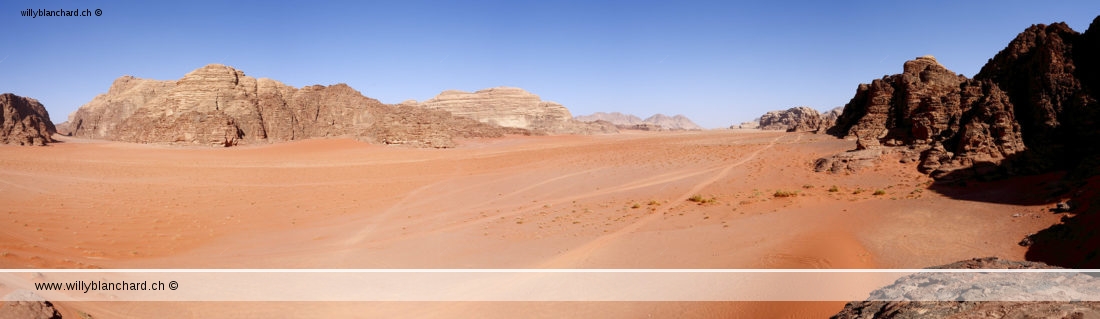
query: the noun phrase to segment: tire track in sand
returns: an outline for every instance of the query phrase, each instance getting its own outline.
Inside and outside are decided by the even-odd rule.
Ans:
[[[584,261],[595,252],[627,234],[634,232],[651,221],[660,217],[675,205],[669,205],[651,213],[631,224],[608,234],[599,237],[585,244],[546,261],[533,268],[571,268]],[[780,139],[787,135],[780,135],[763,147],[754,151],[747,156],[725,167],[718,173],[709,178],[698,183],[688,191],[676,198],[673,202],[683,202],[704,188],[725,177],[731,170],[744,164],[754,159],[762,152],[775,146]]]

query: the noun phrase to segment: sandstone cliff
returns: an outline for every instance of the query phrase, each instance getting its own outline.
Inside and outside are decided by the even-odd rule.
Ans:
[[[1016,119],[1020,125],[1024,141],[1031,154],[1026,165],[1038,171],[1065,168],[1073,168],[1086,161],[1096,161],[1100,152],[1100,146],[1096,142],[1100,135],[1100,59],[1100,16],[1097,16],[1084,34],[1078,33],[1064,23],[1033,25],[1020,34],[982,68],[974,78],[992,82],[1005,91],[1014,107]]]
[[[504,127],[524,129],[539,133],[558,134],[580,134],[613,133],[618,131],[613,126],[598,122],[588,123],[574,120],[568,109],[555,102],[543,101],[536,95],[519,88],[497,87],[471,93],[454,90],[445,91],[433,98],[417,104],[421,107],[446,111],[460,117],[470,118],[481,122]],[[410,105],[412,101],[405,101],[404,105]]]
[[[27,145],[34,145],[41,146],[54,141],[51,136],[57,131],[52,123],[44,106],[35,99],[23,97],[10,93],[0,94],[0,144]]]
[[[332,136],[356,137],[374,142],[410,144],[435,147],[450,147],[454,137],[501,136],[507,130],[467,119],[455,117],[446,112],[387,105],[363,95],[345,84],[326,86],[315,85],[298,89],[270,79],[256,79],[228,66],[213,64],[192,71],[177,81],[159,81],[123,76],[114,82],[107,93],[99,95],[70,115],[66,125],[73,136],[143,143],[167,142],[188,144],[232,146],[239,143],[274,142]]]

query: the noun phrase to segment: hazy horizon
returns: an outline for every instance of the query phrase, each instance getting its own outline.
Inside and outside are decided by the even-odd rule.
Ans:
[[[296,87],[344,83],[383,103],[428,99],[447,89],[471,91],[500,86],[519,87],[569,108],[573,115],[618,112],[646,117],[656,113],[685,115],[705,128],[719,128],[750,120],[768,111],[806,105],[822,111],[846,104],[859,84],[901,71],[903,61],[931,54],[949,69],[970,77],[1020,32],[1032,24],[1062,22],[1082,33],[1100,12],[1100,4],[1083,1],[1036,3],[1019,1],[979,3],[788,2],[764,4],[714,3],[559,2],[547,3],[475,2],[461,4],[420,2],[347,4],[189,3],[92,3],[59,1],[43,3],[0,3],[0,36],[8,46],[0,52],[0,90],[38,99],[46,106],[54,123],[64,122],[70,113],[108,89],[115,79],[124,75],[172,81],[211,62],[229,65],[251,76],[271,78]],[[101,10],[102,16],[72,17],[22,17],[27,9]]]

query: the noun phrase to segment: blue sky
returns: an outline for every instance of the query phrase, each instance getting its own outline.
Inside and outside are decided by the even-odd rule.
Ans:
[[[384,103],[429,99],[447,88],[469,91],[498,86],[518,86],[569,108],[575,116],[600,111],[619,111],[645,117],[655,113],[684,114],[705,127],[722,127],[752,119],[767,111],[805,105],[824,110],[847,103],[858,85],[900,71],[903,61],[930,53],[951,70],[970,76],[1030,24],[1064,21],[1082,33],[1100,12],[1100,1],[1085,1],[775,1],[765,2],[521,1],[439,2],[396,1],[347,3],[152,1],[137,2],[91,1],[3,1],[0,8],[0,90],[40,99],[57,123],[98,94],[106,92],[113,80],[123,75],[172,81],[205,64],[220,63],[238,68],[250,76],[272,78],[294,86],[345,83]],[[101,9],[102,17],[22,17],[19,12],[28,9]]]

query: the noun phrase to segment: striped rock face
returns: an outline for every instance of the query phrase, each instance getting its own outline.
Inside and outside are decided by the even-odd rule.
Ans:
[[[574,120],[569,110],[560,104],[541,100],[539,96],[519,88],[497,87],[471,93],[454,90],[445,91],[431,99],[417,104],[421,107],[447,111],[457,116],[469,118],[485,123],[504,127],[524,129],[539,133],[550,134],[585,134],[618,132],[613,126],[602,123],[588,123]]]
[[[507,129],[453,116],[447,112],[397,105],[387,105],[363,95],[346,84],[325,86],[317,85],[296,88],[271,79],[251,77],[229,66],[211,64],[195,70],[176,81],[159,81],[124,76],[116,80],[107,93],[99,95],[69,116],[66,126],[73,136],[141,143],[171,143],[222,146],[230,146],[240,143],[277,142],[325,137],[346,136],[373,142],[436,147],[450,147],[454,137],[491,137],[504,135]]]

